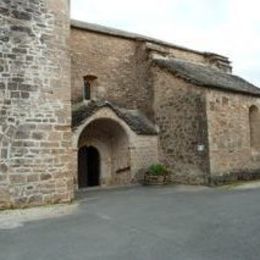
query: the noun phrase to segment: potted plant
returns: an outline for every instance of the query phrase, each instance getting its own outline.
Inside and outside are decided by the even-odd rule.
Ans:
[[[156,164],[152,164],[147,170],[144,175],[144,184],[165,184],[168,182],[168,178],[169,174],[168,171],[164,165],[158,163]]]

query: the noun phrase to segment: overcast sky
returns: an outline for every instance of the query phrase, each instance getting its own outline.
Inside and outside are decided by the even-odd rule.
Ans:
[[[157,38],[197,50],[215,52],[229,57],[233,64],[233,72],[252,82],[260,87],[260,0],[71,0],[71,14],[72,18],[138,33]]]

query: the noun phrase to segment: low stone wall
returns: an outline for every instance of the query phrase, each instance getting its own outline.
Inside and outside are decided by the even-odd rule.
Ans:
[[[260,180],[260,167],[259,169],[253,170],[242,170],[242,169],[237,172],[226,173],[226,174],[218,176],[213,176],[209,177],[208,182],[209,185],[212,186],[223,185],[232,183],[240,181],[247,181]]]
[[[131,155],[131,166],[133,174],[133,181],[136,182],[143,182],[144,174],[145,172],[151,164],[156,163],[159,161],[158,156],[158,136],[148,136],[136,135],[132,142],[131,147],[130,145]]]

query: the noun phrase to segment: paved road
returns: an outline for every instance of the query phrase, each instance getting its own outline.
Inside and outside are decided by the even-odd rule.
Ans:
[[[81,197],[80,205],[78,209],[70,215],[25,223],[24,226],[8,230],[0,230],[0,260],[90,260],[94,259],[117,260],[126,260],[145,259],[149,260],[182,259],[200,260],[207,259],[213,260],[217,259],[222,260],[242,259],[247,260],[260,259],[260,189],[232,191],[215,189],[200,189],[189,187],[139,187],[131,189],[118,190],[96,191],[89,192]]]

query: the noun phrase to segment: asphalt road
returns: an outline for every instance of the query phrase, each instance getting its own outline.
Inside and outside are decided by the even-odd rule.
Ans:
[[[204,189],[180,186],[176,187],[168,186],[164,187],[138,187],[130,189],[99,191],[92,191],[80,196],[80,206],[69,215],[56,218],[27,222],[23,226],[12,229],[0,230],[0,260],[90,260],[94,259],[109,260],[126,260],[145,259],[149,260],[182,259],[201,260],[206,259],[237,260],[242,259],[247,260],[260,259],[260,189],[230,191],[221,189]]]

